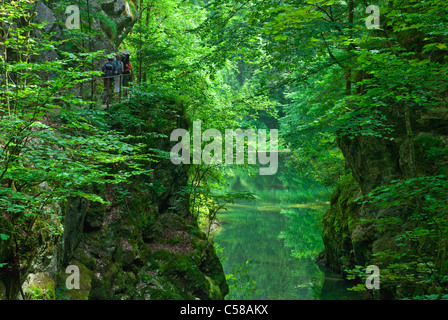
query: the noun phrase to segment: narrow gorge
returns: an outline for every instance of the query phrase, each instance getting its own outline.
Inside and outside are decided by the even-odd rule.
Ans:
[[[448,71],[447,6],[438,0],[379,0],[373,4],[351,0],[61,0],[0,0],[0,300],[448,300]]]

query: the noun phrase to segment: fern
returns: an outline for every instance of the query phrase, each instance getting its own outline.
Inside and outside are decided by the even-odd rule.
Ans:
[[[103,12],[101,10],[100,12],[94,13],[92,16],[100,21],[101,26],[107,37],[111,39],[115,42],[117,38],[117,29],[116,25],[112,19]]]

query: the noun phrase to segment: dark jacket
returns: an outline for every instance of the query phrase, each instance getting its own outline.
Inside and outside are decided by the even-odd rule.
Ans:
[[[106,62],[102,68],[104,78],[110,78],[115,76],[117,71],[117,69],[114,63],[109,61],[107,63]]]

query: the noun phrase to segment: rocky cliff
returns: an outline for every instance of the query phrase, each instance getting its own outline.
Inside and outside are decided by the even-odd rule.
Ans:
[[[83,287],[79,290],[66,290],[65,282],[68,275],[60,270],[57,287],[62,298],[83,299],[223,299],[228,290],[222,267],[211,242],[199,228],[196,220],[189,211],[188,194],[183,191],[187,184],[187,168],[173,165],[168,158],[147,166],[153,173],[136,178],[131,185],[111,185],[97,192],[110,202],[106,205],[92,204],[76,199],[69,204],[65,218],[65,230],[59,256],[59,266],[76,265],[81,270]],[[182,113],[181,103],[161,97],[151,101],[141,102],[136,105],[130,103],[111,109],[110,114],[127,116],[130,107],[133,119],[158,119],[150,122],[146,121],[144,126],[125,126],[120,121],[112,120],[114,129],[138,135],[156,131],[165,134],[178,127],[186,127],[186,123],[179,123]],[[143,141],[148,147],[168,151],[172,148],[167,139],[150,139]],[[166,112],[164,120],[153,104],[156,100],[168,106],[171,112]]]
[[[35,6],[36,16],[34,22],[44,24],[44,31],[48,33],[53,33],[56,38],[64,38],[69,32],[76,32],[76,30],[88,32],[89,37],[85,39],[85,44],[91,52],[105,49],[106,53],[113,52],[119,47],[125,37],[131,30],[138,17],[137,6],[137,1],[133,0],[113,0],[77,2],[77,9],[79,9],[79,14],[80,22],[79,29],[67,30],[66,23],[75,12],[67,10],[67,6],[75,4],[71,2],[49,0],[45,1],[38,1]]]
[[[345,137],[339,140],[339,145],[345,157],[348,174],[343,178],[333,195],[331,201],[331,207],[323,217],[324,230],[323,235],[325,250],[318,258],[333,269],[345,274],[348,269],[353,269],[356,265],[365,266],[380,262],[389,263],[378,258],[372,263],[375,254],[389,250],[400,252],[407,249],[403,247],[397,246],[396,236],[401,231],[410,229],[416,223],[409,218],[412,211],[412,206],[381,207],[370,203],[364,203],[355,201],[378,187],[387,185],[395,180],[435,174],[440,167],[446,164],[446,159],[435,160],[428,157],[429,145],[448,146],[448,125],[446,109],[432,110],[416,113],[411,116],[411,123],[413,130],[412,138],[406,130],[404,117],[397,112],[396,109],[388,115],[389,122],[395,124],[396,129],[392,136],[393,140],[375,137],[359,136],[352,138]],[[399,218],[401,222],[395,223],[395,233],[378,229],[375,224],[378,219]],[[400,297],[399,288],[395,287],[380,289],[381,299]],[[408,288],[411,293],[415,290],[420,290],[418,287]],[[410,150],[414,152],[411,159]],[[411,202],[415,200],[409,195]]]
[[[54,223],[56,232],[39,231],[40,219],[49,219],[45,212],[34,222],[33,233],[37,236],[20,259],[20,274],[11,272],[6,268],[0,269],[0,299],[70,299],[74,300],[99,299],[223,299],[228,290],[221,264],[214,250],[213,244],[199,228],[196,219],[189,211],[188,194],[184,192],[188,178],[188,168],[174,165],[165,157],[160,157],[158,161],[149,163],[146,168],[152,174],[135,176],[130,184],[108,184],[104,186],[90,185],[91,190],[108,202],[103,204],[76,197],[58,204],[57,208],[43,208],[57,213]],[[145,99],[138,102],[125,102],[102,116],[112,129],[143,137],[139,142],[145,144],[148,153],[156,149],[163,153],[172,149],[168,139],[155,139],[156,135],[166,135],[172,130],[181,126],[186,127],[187,123],[179,123],[179,119],[184,119],[182,104],[172,97],[154,94],[152,100]],[[81,13],[88,9],[95,13],[91,25],[95,32],[95,40],[91,42],[93,50],[115,51],[127,33],[131,30],[136,18],[136,5],[134,1],[111,0],[107,1],[87,1],[89,8],[81,8]],[[39,1],[36,6],[37,22],[46,22],[45,29],[61,39],[64,35],[63,24],[58,23],[66,18],[64,6],[58,1]],[[14,243],[0,240],[0,260],[12,264]],[[73,271],[79,270],[80,288],[71,289],[66,286]],[[157,106],[160,102],[169,109],[163,114],[157,113]],[[0,227],[10,228],[9,221],[0,217]],[[130,125],[119,121],[128,117]],[[51,188],[43,183],[41,188]]]

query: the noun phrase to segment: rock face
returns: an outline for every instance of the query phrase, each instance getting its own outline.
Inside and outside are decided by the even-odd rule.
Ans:
[[[131,30],[138,16],[137,9],[137,1],[133,0],[117,0],[95,1],[85,1],[76,8],[79,9],[80,27],[84,31],[88,30],[89,36],[85,44],[92,52],[104,49],[108,52],[115,52],[123,40]],[[50,1],[38,1],[35,9],[37,14],[35,18],[35,22],[44,24],[44,30],[47,32],[53,32],[58,37],[63,38],[65,33],[76,32],[67,29],[66,24],[67,20],[71,22],[71,16],[78,12],[67,10],[68,4],[62,4],[57,1],[52,0]]]
[[[76,200],[68,210],[66,216],[66,229],[61,250],[60,266],[74,265],[79,268],[81,277],[79,290],[66,290],[65,281],[70,274],[65,274],[64,267],[60,269],[58,280],[59,299],[98,299],[102,300],[117,299],[133,300],[166,299],[223,299],[228,290],[221,264],[205,234],[200,231],[195,220],[185,206],[184,211],[171,208],[163,209],[163,202],[175,196],[177,201],[184,201],[178,192],[182,185],[176,183],[174,188],[163,197],[141,193],[137,190],[130,190],[130,195],[124,200],[116,200],[118,189],[114,187],[99,191],[108,199],[112,200],[110,205],[90,204],[84,207]],[[166,163],[158,165],[156,170],[164,175],[164,179],[174,182],[185,179],[186,172],[181,168],[171,168]]]
[[[189,211],[188,194],[183,191],[188,179],[186,168],[173,165],[168,158],[156,163],[150,163],[146,169],[152,170],[152,174],[138,176],[130,184],[91,186],[91,191],[109,202],[105,204],[74,198],[60,208],[64,231],[62,237],[54,238],[42,233],[40,242],[29,251],[23,261],[28,266],[22,269],[21,280],[4,273],[0,275],[0,298],[23,299],[19,290],[11,291],[13,282],[20,281],[24,299],[117,300],[194,299],[223,299],[228,292],[228,288],[222,266],[211,241],[199,228],[196,218]],[[148,137],[146,143],[148,147],[169,151],[172,147],[167,139],[157,140]],[[149,118],[148,110],[154,110],[151,101],[140,106],[139,117]],[[174,108],[168,115],[180,120],[181,108],[176,110],[176,101],[163,101],[165,105],[170,104]],[[7,241],[1,241],[0,255],[6,259],[10,248]],[[71,288],[73,269],[79,271],[79,288]],[[165,118],[165,130],[182,125]],[[139,132],[154,132],[158,125],[149,125]],[[126,106],[122,105],[110,111],[113,115]],[[120,130],[125,130],[119,122],[113,128]],[[143,188],[153,184],[160,184],[157,188]],[[135,128],[128,128],[129,134]]]
[[[90,284],[84,291],[83,298],[96,299],[223,299],[228,292],[228,288],[220,261],[215,252],[213,245],[199,228],[196,220],[189,210],[188,195],[184,191],[188,178],[186,167],[173,165],[168,158],[147,168],[153,170],[151,175],[140,176],[129,186],[114,186],[97,192],[110,202],[109,206],[99,205],[92,205],[82,212],[84,224],[80,226],[75,218],[75,225],[67,224],[67,228],[64,253],[71,252],[73,239],[80,239],[72,255],[66,254],[62,261],[62,265],[73,264],[85,270],[88,277],[85,282]],[[134,116],[143,119],[153,118],[153,122],[146,122],[145,127],[125,128],[119,121],[113,125],[116,129],[135,134],[155,131],[165,134],[178,127],[187,127],[186,123],[178,123],[182,118],[183,109],[178,102],[160,96],[158,103],[171,106],[172,111],[160,114],[152,101],[142,101],[137,107],[133,106]],[[167,139],[143,141],[148,147],[168,151],[172,148]],[[148,189],[137,187],[144,185],[156,184],[158,182],[160,187]],[[76,203],[73,217],[78,217],[80,204]],[[71,297],[80,292],[66,291],[64,295]],[[111,110],[112,114],[123,110],[123,106]],[[163,126],[157,122],[163,122]]]
[[[394,141],[372,137],[360,136],[352,139],[342,138],[339,144],[346,160],[346,164],[350,172],[341,182],[334,193],[331,200],[331,207],[325,214],[323,218],[324,229],[323,234],[325,249],[318,259],[332,268],[344,274],[346,269],[350,269],[357,265],[365,266],[371,264],[373,254],[390,249],[399,250],[394,235],[386,231],[379,231],[373,226],[373,222],[361,222],[362,219],[373,221],[379,218],[398,217],[403,217],[403,229],[407,228],[411,222],[406,219],[409,209],[403,207],[387,208],[380,208],[368,203],[360,204],[353,202],[358,198],[371,192],[374,188],[388,184],[391,180],[412,178],[409,154],[410,147],[406,132],[398,130],[394,134]],[[448,123],[445,111],[414,115],[411,120],[414,129],[415,157],[415,174],[418,176],[431,174],[432,169],[424,159],[427,151],[420,141],[425,137],[447,146],[448,140]],[[384,298],[396,298],[396,291],[381,290]],[[390,121],[398,124],[404,120],[389,114]]]
[[[92,299],[103,300],[116,299],[127,300],[178,299],[223,299],[228,290],[222,267],[211,242],[199,228],[195,219],[189,211],[186,199],[187,195],[181,191],[187,182],[187,174],[184,168],[175,166],[168,160],[164,160],[153,167],[155,174],[151,177],[141,177],[135,181],[136,185],[160,181],[165,188],[157,192],[142,191],[131,186],[109,186],[95,192],[110,201],[109,205],[86,203],[76,199],[69,204],[65,218],[65,231],[60,252],[59,270],[57,282],[58,294],[57,299]],[[70,274],[64,272],[66,265],[73,265],[79,267],[81,278],[79,290],[67,290],[65,282]]]

